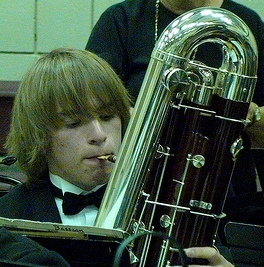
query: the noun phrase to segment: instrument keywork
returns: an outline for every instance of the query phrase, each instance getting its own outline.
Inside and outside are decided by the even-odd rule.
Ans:
[[[137,259],[136,266],[168,267],[181,265],[178,249],[172,239],[180,243],[182,247],[199,246],[213,246],[220,219],[224,217],[223,208],[237,155],[244,145],[241,135],[248,123],[246,116],[255,89],[258,57],[256,42],[248,26],[234,14],[226,10],[217,8],[198,8],[183,14],[168,25],[159,38],[152,52],[151,59],[127,130],[102,203],[96,221],[96,226],[126,231],[129,236],[147,234],[131,242],[131,250]],[[208,63],[208,56],[203,56],[211,49],[213,57]],[[153,234],[155,231],[170,238],[162,239]]]

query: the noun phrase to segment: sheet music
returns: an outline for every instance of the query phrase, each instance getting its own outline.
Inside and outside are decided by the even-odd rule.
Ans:
[[[69,238],[86,240],[91,239],[119,239],[121,240],[128,236],[127,235],[126,232],[116,229],[107,229],[99,227],[83,226],[64,225],[59,223],[46,222],[42,222],[27,220],[16,219],[12,219],[0,217],[0,226],[4,227],[10,231],[22,234],[29,236],[54,237],[63,238]]]

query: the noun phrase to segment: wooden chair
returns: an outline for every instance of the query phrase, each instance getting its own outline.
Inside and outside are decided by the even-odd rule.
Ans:
[[[4,145],[6,138],[6,136],[9,130],[11,116],[11,112],[15,95],[20,83],[19,81],[6,81],[0,80],[0,155],[4,155],[7,153],[6,152],[3,145]]]
[[[9,130],[11,114],[11,111],[13,103],[13,97],[1,96],[0,97],[0,155],[4,155],[6,152],[4,148],[4,144],[6,139],[7,134]]]
[[[19,81],[2,81],[1,79],[0,84],[0,164],[2,164],[0,169],[0,196],[5,194],[14,186],[22,182],[22,176],[17,170],[13,171],[14,167],[4,167],[3,165],[12,165],[10,164],[3,164],[2,161],[2,157],[5,158],[6,156],[6,151],[4,147],[5,140],[8,133],[10,125],[11,114],[13,105],[14,98],[19,85]]]
[[[23,182],[13,177],[5,175],[0,174],[0,197],[4,195],[9,192],[12,187],[22,183]]]

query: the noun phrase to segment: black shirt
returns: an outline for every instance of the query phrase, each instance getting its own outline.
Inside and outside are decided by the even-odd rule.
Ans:
[[[108,61],[120,76],[135,101],[144,78],[145,74],[155,42],[155,0],[127,0],[110,7],[104,12],[95,26],[86,45],[86,49],[91,50]],[[258,46],[259,54],[259,63],[258,80],[253,101],[261,106],[264,105],[264,90],[262,87],[264,76],[264,25],[259,15],[252,10],[240,4],[229,0],[225,0],[222,7],[234,13],[244,20],[254,34]],[[166,9],[160,2],[159,6],[158,37],[169,23],[179,16]]]

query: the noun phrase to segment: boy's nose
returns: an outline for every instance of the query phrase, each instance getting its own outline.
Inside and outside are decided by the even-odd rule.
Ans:
[[[92,145],[100,144],[106,140],[107,138],[107,136],[101,124],[98,120],[93,120],[89,126],[89,135],[88,140],[89,144],[94,144]]]

